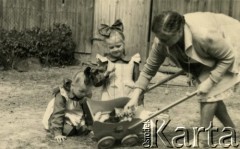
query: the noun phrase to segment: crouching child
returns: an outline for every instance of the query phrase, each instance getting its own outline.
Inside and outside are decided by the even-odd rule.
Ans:
[[[82,105],[88,98],[91,98],[92,94],[91,89],[92,85],[91,74],[91,68],[87,67],[83,72],[78,72],[74,75],[72,80],[68,79],[63,79],[63,85],[53,90],[54,97],[49,103],[46,110],[42,121],[45,129],[51,133],[56,141],[60,143],[64,141],[67,136],[80,135],[87,135],[90,131],[85,123],[84,114],[83,110]]]

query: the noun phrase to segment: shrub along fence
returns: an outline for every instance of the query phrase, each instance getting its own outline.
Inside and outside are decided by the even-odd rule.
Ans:
[[[35,27],[30,29],[26,29],[19,31],[13,29],[9,30],[1,29],[0,32],[0,53],[4,67],[13,67],[13,64],[20,59],[24,59],[32,57],[39,58],[42,64],[54,66],[63,65],[68,65],[74,63],[74,51],[76,46],[72,38],[72,33],[70,27],[63,24],[54,24],[52,28],[45,29],[45,30]]]

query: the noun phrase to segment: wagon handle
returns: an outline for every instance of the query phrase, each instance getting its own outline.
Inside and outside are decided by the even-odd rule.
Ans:
[[[184,72],[185,71],[181,70],[180,71],[162,80],[161,80],[155,84],[147,88],[147,89],[144,93],[151,91],[153,89],[154,89],[160,85],[161,85],[177,77],[182,74],[184,74]]]
[[[147,118],[136,123],[129,127],[128,128],[128,129],[132,129],[140,125],[144,122],[151,119],[167,110],[181,103],[194,96],[197,95],[197,91],[195,91],[185,96],[171,104],[167,106],[161,110],[159,110]]]

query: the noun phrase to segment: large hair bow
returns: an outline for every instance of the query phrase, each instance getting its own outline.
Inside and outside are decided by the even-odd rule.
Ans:
[[[112,31],[115,30],[123,32],[123,25],[120,19],[116,20],[114,24],[111,26],[109,26],[105,24],[101,24],[101,25],[98,31],[99,31],[99,34],[106,37],[109,37]]]

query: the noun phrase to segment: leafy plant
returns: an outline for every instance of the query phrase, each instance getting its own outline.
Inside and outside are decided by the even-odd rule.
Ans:
[[[72,64],[74,61],[74,52],[76,45],[72,38],[72,32],[69,26],[62,24],[53,24],[53,27],[44,30],[37,27],[32,28],[21,31],[18,31],[14,29],[9,31],[0,28],[0,53],[2,61],[5,65],[12,66],[15,60],[19,58],[23,58],[34,57],[41,59],[42,64],[51,66],[68,65]]]

